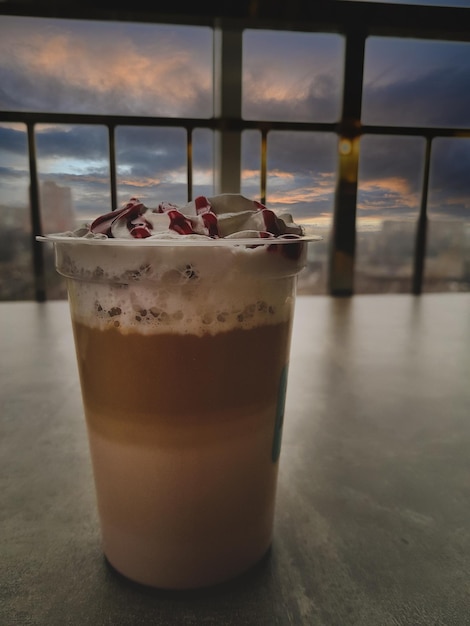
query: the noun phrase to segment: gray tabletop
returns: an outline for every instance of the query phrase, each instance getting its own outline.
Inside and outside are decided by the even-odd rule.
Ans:
[[[214,589],[187,593],[151,590],[128,582],[109,569],[102,556],[92,480],[67,303],[2,303],[0,309],[1,491],[0,625],[178,625],[329,626],[470,625],[470,294],[431,294],[418,297],[404,295],[358,296],[348,299],[301,296],[297,303],[279,483],[274,542],[269,556],[247,575]]]

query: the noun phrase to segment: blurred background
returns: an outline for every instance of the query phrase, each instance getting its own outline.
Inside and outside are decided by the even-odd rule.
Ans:
[[[139,2],[58,3],[58,2],[0,1],[0,300],[58,299],[66,297],[62,279],[55,273],[51,248],[35,243],[36,234],[69,230],[119,206],[134,195],[151,207],[164,200],[184,205],[192,197],[230,191],[258,199],[277,211],[287,211],[310,232],[321,235],[323,241],[310,245],[308,264],[299,279],[300,294],[406,293],[470,291],[470,0],[383,3],[334,0],[327,2],[229,2],[216,11],[203,2],[189,12],[187,6],[149,8]]]

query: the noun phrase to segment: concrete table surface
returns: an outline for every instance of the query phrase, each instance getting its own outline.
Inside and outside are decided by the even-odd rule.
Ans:
[[[269,556],[246,575],[213,589],[189,592],[163,592],[133,585],[110,569],[102,556],[93,485],[67,302],[0,304],[0,569],[0,625],[5,626],[105,626],[193,626],[291,626],[432,626],[470,625],[470,294],[429,294],[421,296],[387,295],[340,298],[300,296],[297,300],[279,481],[274,542]]]

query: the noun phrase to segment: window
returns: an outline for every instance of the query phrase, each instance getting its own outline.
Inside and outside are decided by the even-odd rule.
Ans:
[[[0,144],[3,148],[0,152],[0,169],[2,181],[2,194],[0,204],[0,299],[5,300],[28,300],[34,298],[34,286],[31,239],[32,233],[28,194],[29,190],[28,151],[26,127],[22,124],[0,124]]]
[[[460,127],[470,127],[470,43],[463,43],[378,37],[370,37],[367,42],[364,73],[363,124],[382,124],[404,126]]]
[[[40,215],[44,231],[67,229],[121,204],[133,195],[150,204],[166,199],[182,204],[190,197],[218,193],[220,179],[225,186],[238,186],[245,195],[265,201],[272,209],[288,211],[311,232],[323,235],[323,241],[310,246],[308,266],[299,281],[300,293],[350,293],[352,282],[356,292],[469,289],[467,232],[470,191],[468,186],[470,114],[470,42],[425,40],[427,10],[422,10],[423,23],[402,39],[374,29],[374,14],[361,2],[354,9],[368,17],[363,36],[338,15],[337,24],[329,24],[330,32],[302,32],[303,24],[294,25],[290,31],[246,28],[241,23],[233,30],[205,26],[20,17],[0,15],[0,233],[7,243],[0,261],[1,298],[31,298],[39,282],[28,267],[33,262],[31,216]],[[214,79],[220,34],[236,48]],[[63,293],[52,277],[52,259],[46,258],[47,297],[62,297]],[[219,112],[215,104],[222,92],[234,101]],[[30,173],[28,147],[35,143],[37,158]],[[345,51],[351,52],[355,72],[345,71]],[[416,249],[425,261],[424,274],[417,275]],[[427,210],[427,250],[416,246],[416,240],[423,241]],[[355,106],[343,112],[343,93]],[[221,161],[225,175],[213,179]],[[17,276],[15,286],[4,283],[11,276]],[[366,52],[362,75],[362,43]],[[37,169],[38,202],[34,183]],[[224,134],[230,141],[216,142]],[[30,185],[33,201],[29,207]]]
[[[0,110],[54,114],[186,117],[208,119],[213,115],[212,29],[201,27],[0,16]],[[32,128],[36,146],[40,215],[43,233],[69,230],[111,209],[111,190],[108,130],[105,125],[37,123]],[[34,297],[31,216],[29,202],[30,181],[27,130],[24,124],[1,124],[0,129],[0,237],[3,243],[0,258],[0,299],[30,299]],[[118,126],[116,132],[116,166],[119,203],[137,194],[150,202],[166,199],[184,203],[188,194],[186,135],[183,128],[145,128]],[[213,169],[212,133],[198,128],[193,134],[194,170],[193,175],[194,191],[204,193],[213,192],[213,180],[208,181],[208,171]],[[66,294],[62,278],[55,273],[52,249],[43,245],[47,299],[63,298]]]
[[[425,141],[420,137],[370,136],[362,137],[361,144],[356,228],[357,237],[355,289],[357,293],[398,292],[411,292],[414,256],[417,222],[421,200]]]
[[[470,139],[439,138],[434,140],[430,176],[430,187],[428,217],[427,250],[423,289],[427,291],[470,291],[470,178],[469,174],[470,156]]]
[[[244,32],[243,45],[243,97],[242,114],[245,119],[255,119],[302,122],[335,122],[340,119],[344,54],[344,40],[342,36],[330,34],[306,33],[278,31],[256,31],[248,29]]]

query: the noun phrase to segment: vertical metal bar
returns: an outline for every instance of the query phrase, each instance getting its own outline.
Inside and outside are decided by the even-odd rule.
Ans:
[[[116,210],[118,205],[117,198],[117,184],[116,163],[115,140],[115,126],[112,124],[108,124],[108,137],[110,177],[111,210],[114,211]]]
[[[268,132],[266,129],[262,129],[261,134],[261,160],[260,183],[260,193],[261,197],[260,200],[262,204],[266,204],[267,188],[267,136]]]
[[[361,112],[364,57],[366,33],[361,31],[353,31],[346,34],[345,67],[343,94],[342,116],[339,126],[338,148],[339,152],[339,167],[334,210],[330,253],[329,290],[332,295],[352,295],[354,290],[354,269],[356,234],[356,213],[359,153],[359,141],[361,130]]]
[[[43,234],[42,231],[39,196],[39,188],[37,168],[35,137],[34,123],[27,123],[28,147],[28,152],[30,176],[30,209],[32,232],[32,237],[31,241],[33,257],[33,267],[35,300],[43,303],[46,299],[46,286],[45,273],[44,254],[43,249],[44,245],[36,240],[37,236]]]
[[[240,128],[229,127],[230,120],[241,121],[242,67],[242,29],[235,27],[228,29],[225,25],[214,29],[214,111],[215,117],[221,119],[220,129],[215,132],[215,174],[214,181],[216,193],[239,193],[241,184],[241,132]]]
[[[424,267],[426,252],[427,230],[428,219],[427,214],[427,205],[429,182],[430,162],[431,156],[432,138],[426,137],[426,146],[424,166],[422,189],[420,210],[417,223],[414,256],[414,267],[412,283],[412,293],[416,295],[420,295],[422,291],[422,287],[424,271]]]
[[[192,200],[193,194],[193,144],[192,129],[187,127],[187,198],[188,202]]]

